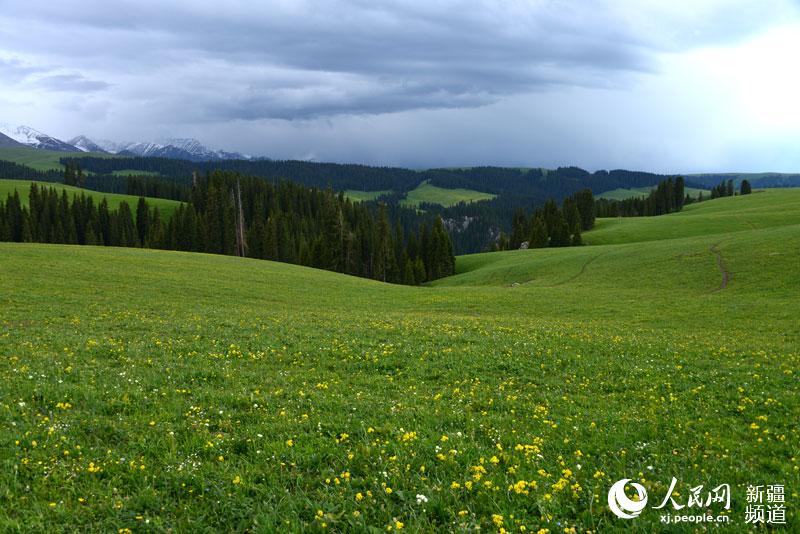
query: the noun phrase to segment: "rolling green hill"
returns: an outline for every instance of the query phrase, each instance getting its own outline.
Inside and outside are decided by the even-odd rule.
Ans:
[[[139,176],[150,176],[157,177],[161,175],[157,172],[147,171],[140,171],[128,169],[123,169],[121,170],[114,170],[111,174],[114,176],[132,176],[130,175]]]
[[[46,150],[27,147],[0,147],[0,160],[11,161],[18,164],[27,166],[39,171],[60,170],[64,168],[60,163],[60,159],[66,157],[84,157],[117,158],[118,156],[112,154],[88,152],[74,153],[70,153]],[[116,176],[140,175],[155,176],[160,176],[159,172],[143,171],[139,171],[127,169],[115,170],[111,173]],[[87,174],[94,174],[88,171]]]
[[[376,191],[366,191],[352,190],[344,191],[345,196],[353,201],[367,201],[374,200],[380,196],[387,194],[392,192],[390,190]]]
[[[416,188],[408,192],[405,198],[401,201],[401,205],[409,207],[418,207],[421,203],[437,204],[445,207],[449,207],[462,202],[475,202],[483,200],[490,200],[496,197],[496,195],[467,189],[456,188],[450,189],[434,186],[425,181]]]
[[[65,157],[80,156],[109,157],[117,157],[113,155],[97,153],[70,153],[46,150],[29,147],[6,147],[0,149],[0,160],[10,161],[33,168],[40,171],[57,170],[64,168],[60,163],[60,159]]]
[[[681,505],[694,485],[730,484],[733,528],[743,526],[746,485],[786,484],[788,500],[800,483],[799,427],[800,303],[800,192],[788,190],[708,201],[675,215],[602,223],[585,240],[607,245],[506,252],[459,257],[457,275],[426,287],[395,286],[297,266],[224,256],[130,249],[0,243],[0,378],[5,388],[0,404],[1,530],[345,531],[396,530],[399,523],[409,531],[510,530],[650,532],[661,529],[658,511],[647,509],[631,522],[615,518],[605,505],[609,486],[621,478],[634,478],[659,502],[675,476]],[[788,531],[800,529],[796,507],[786,507]]]
[[[76,194],[84,194],[92,197],[97,204],[105,197],[111,209],[116,209],[122,201],[127,202],[134,211],[139,198],[131,195],[98,192],[57,183],[37,182],[42,187],[54,188],[60,192],[65,190],[70,197]],[[0,198],[5,199],[8,194],[13,194],[14,190],[18,190],[23,204],[27,204],[30,190],[31,181],[23,180],[8,180],[0,179]],[[160,214],[165,217],[170,217],[180,204],[180,201],[148,197],[147,201],[151,207],[158,207]]]
[[[658,217],[598,219],[595,229],[585,234],[584,239],[586,243],[595,245],[600,244],[623,243],[701,235],[726,233],[734,231],[790,225],[800,223],[800,189],[772,189],[746,196],[725,197],[706,202],[688,205],[680,212]]]
[[[399,203],[406,207],[419,207],[422,203],[435,204],[445,207],[449,207],[462,202],[473,202],[494,199],[496,195],[467,189],[455,188],[451,189],[434,186],[424,180],[419,186],[408,192],[404,199]],[[384,194],[391,193],[391,190],[375,191],[346,190],[345,194],[348,198],[358,201],[373,200]]]
[[[733,172],[729,173],[719,173],[689,174],[685,176],[694,183],[709,187],[713,187],[724,181],[732,180],[737,188],[745,178],[748,180],[754,188],[767,187],[796,187],[800,186],[800,174],[796,173],[777,173],[773,172],[751,173],[744,173]]]
[[[598,195],[598,198],[602,198],[610,200],[623,200],[636,197],[645,197],[655,188],[647,187],[640,187],[642,188],[622,189],[616,189],[604,192]],[[688,187],[684,188],[685,194],[697,199],[701,193],[707,198],[710,196],[710,190],[709,190]]]

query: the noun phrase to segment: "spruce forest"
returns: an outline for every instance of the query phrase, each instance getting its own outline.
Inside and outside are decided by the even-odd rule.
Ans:
[[[123,201],[116,210],[111,210],[104,198],[97,206],[90,196],[58,194],[54,189],[31,184],[28,206],[23,206],[17,191],[0,204],[0,241],[55,243],[151,248],[243,256],[308,266],[393,283],[416,285],[454,274],[453,245],[439,217],[429,224],[423,221],[412,232],[406,232],[400,222],[391,221],[386,207],[353,202],[330,190],[317,190],[287,182],[271,183],[259,178],[246,178],[233,173],[216,172],[207,177],[197,179],[188,200],[167,220],[141,196],[134,209]]]

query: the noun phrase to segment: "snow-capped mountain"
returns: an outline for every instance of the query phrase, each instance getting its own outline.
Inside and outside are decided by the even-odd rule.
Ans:
[[[68,143],[73,146],[84,152],[109,152],[101,146],[90,139],[83,135],[81,135],[69,140]]]
[[[176,159],[184,159],[194,161],[212,161],[228,159],[250,159],[242,154],[210,149],[194,138],[180,138],[166,139],[160,142],[128,142],[120,143],[101,139],[94,141],[82,135],[75,138],[74,142],[80,140],[79,148],[93,146],[100,150],[91,149],[94,151],[101,151],[120,155],[150,157],[160,157]]]
[[[25,146],[42,149],[66,152],[94,152],[107,153],[131,156],[158,157],[196,161],[215,161],[231,159],[251,159],[241,153],[210,149],[196,139],[190,138],[172,138],[163,140],[159,142],[126,142],[120,143],[103,139],[94,140],[84,135],[79,135],[65,142],[27,126],[13,126],[0,122],[0,146]]]
[[[58,151],[69,152],[78,152],[81,150],[70,144],[26,126],[12,126],[4,123],[0,123],[0,133],[24,145],[36,148]]]

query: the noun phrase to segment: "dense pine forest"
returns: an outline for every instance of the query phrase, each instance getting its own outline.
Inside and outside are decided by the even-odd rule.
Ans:
[[[390,220],[402,224],[405,233],[413,232],[424,220],[429,227],[439,216],[449,233],[456,253],[460,255],[493,249],[502,233],[508,235],[514,232],[512,216],[518,210],[530,211],[542,206],[551,198],[557,203],[586,188],[599,192],[615,189],[654,186],[667,177],[658,174],[620,170],[589,172],[576,167],[561,167],[556,169],[479,167],[459,169],[432,169],[421,171],[398,168],[296,161],[236,160],[197,162],[164,158],[71,156],[60,159],[66,171],[37,171],[20,165],[0,163],[0,178],[21,178],[81,185],[91,190],[188,201],[194,178],[220,170],[258,177],[272,183],[285,180],[320,189],[374,191],[389,191],[371,202],[374,211],[380,204],[386,206]],[[434,204],[419,205],[417,213],[401,207],[405,194],[426,180],[432,185],[445,188],[463,188],[497,195],[494,199],[445,207]],[[620,215],[635,215],[636,209],[622,206]]]
[[[65,191],[59,194],[55,189],[31,185],[28,206],[23,205],[18,192],[0,203],[0,241],[57,243],[155,248],[245,256],[299,264],[395,283],[416,285],[454,273],[454,255],[452,243],[441,219],[437,217],[429,224],[423,220],[412,232],[406,232],[402,224],[392,222],[387,207],[352,202],[330,190],[318,190],[287,182],[273,183],[232,173],[216,172],[197,181],[191,190],[189,200],[167,221],[141,197],[134,209],[123,201],[115,211],[110,209],[105,199],[96,205],[91,197],[82,194],[69,197]]]
[[[127,157],[62,157],[63,171],[39,171],[13,163],[0,161],[0,178],[20,178],[63,183],[100,191],[190,202],[195,217],[204,215],[205,203],[197,194],[211,176],[239,176],[244,190],[242,196],[246,231],[242,236],[247,255],[316,266],[363,276],[381,278],[408,283],[429,280],[437,273],[416,250],[425,230],[430,235],[434,228],[443,227],[455,254],[518,248],[526,241],[530,247],[580,245],[581,233],[592,227],[584,222],[595,217],[628,217],[657,215],[679,211],[685,203],[695,201],[684,193],[684,178],[621,170],[589,172],[576,167],[563,167],[553,170],[485,167],[415,171],[408,169],[291,161],[243,160],[196,162],[163,158]],[[344,260],[327,261],[327,252],[304,224],[302,232],[283,207],[274,210],[262,199],[263,206],[253,206],[253,199],[262,195],[255,184],[283,190],[286,181],[319,191],[376,190],[388,192],[359,206],[333,193],[341,207],[345,228],[338,239]],[[414,208],[403,207],[405,194],[425,180],[436,187],[469,189],[497,195],[495,199],[447,206],[423,203]],[[397,245],[387,268],[373,258],[362,259],[368,232],[359,228],[365,218],[357,213],[368,211],[374,224],[383,216],[391,222],[391,235],[410,249],[402,252]],[[620,200],[593,199],[591,191],[655,186],[649,197]],[[191,248],[180,240],[182,249],[230,253],[230,247],[192,241]],[[711,198],[733,194],[733,182],[729,180],[712,189]],[[140,245],[167,248],[178,247],[158,238],[147,243],[140,237]],[[286,243],[276,249],[274,234],[283,235],[282,225],[290,228]],[[416,260],[426,265],[424,278]],[[166,235],[171,221],[163,220]],[[745,179],[741,192],[751,188]],[[317,213],[301,215],[317,220]],[[575,224],[576,209],[582,224]],[[192,217],[181,210],[179,218]],[[263,220],[254,214],[263,209]],[[324,233],[324,226],[314,228]]]
[[[684,205],[693,201],[691,197],[686,196],[684,178],[680,176],[673,178],[669,178],[658,183],[657,187],[645,198],[635,197],[622,200],[613,200],[599,199],[596,204],[595,213],[597,217],[623,217],[656,216],[681,211]]]
[[[502,234],[491,250],[507,250],[511,249],[574,246],[582,244],[581,232],[591,229],[594,225],[595,217],[595,199],[590,189],[584,189],[565,199],[560,207],[553,199],[547,200],[542,207],[535,209],[529,217],[524,210],[518,209],[514,214],[512,224],[512,231],[510,235]]]

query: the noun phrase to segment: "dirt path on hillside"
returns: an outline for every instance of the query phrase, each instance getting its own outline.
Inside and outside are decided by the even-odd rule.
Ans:
[[[715,255],[718,268],[722,275],[722,280],[720,285],[715,291],[719,291],[727,288],[728,282],[732,278],[732,274],[728,271],[726,265],[718,248],[719,243],[715,243],[710,247],[710,251]]]
[[[571,282],[575,280],[581,276],[585,273],[586,269],[589,265],[600,257],[606,253],[602,252],[586,260],[582,266],[579,272],[567,279],[552,285],[552,287],[563,285]]]

